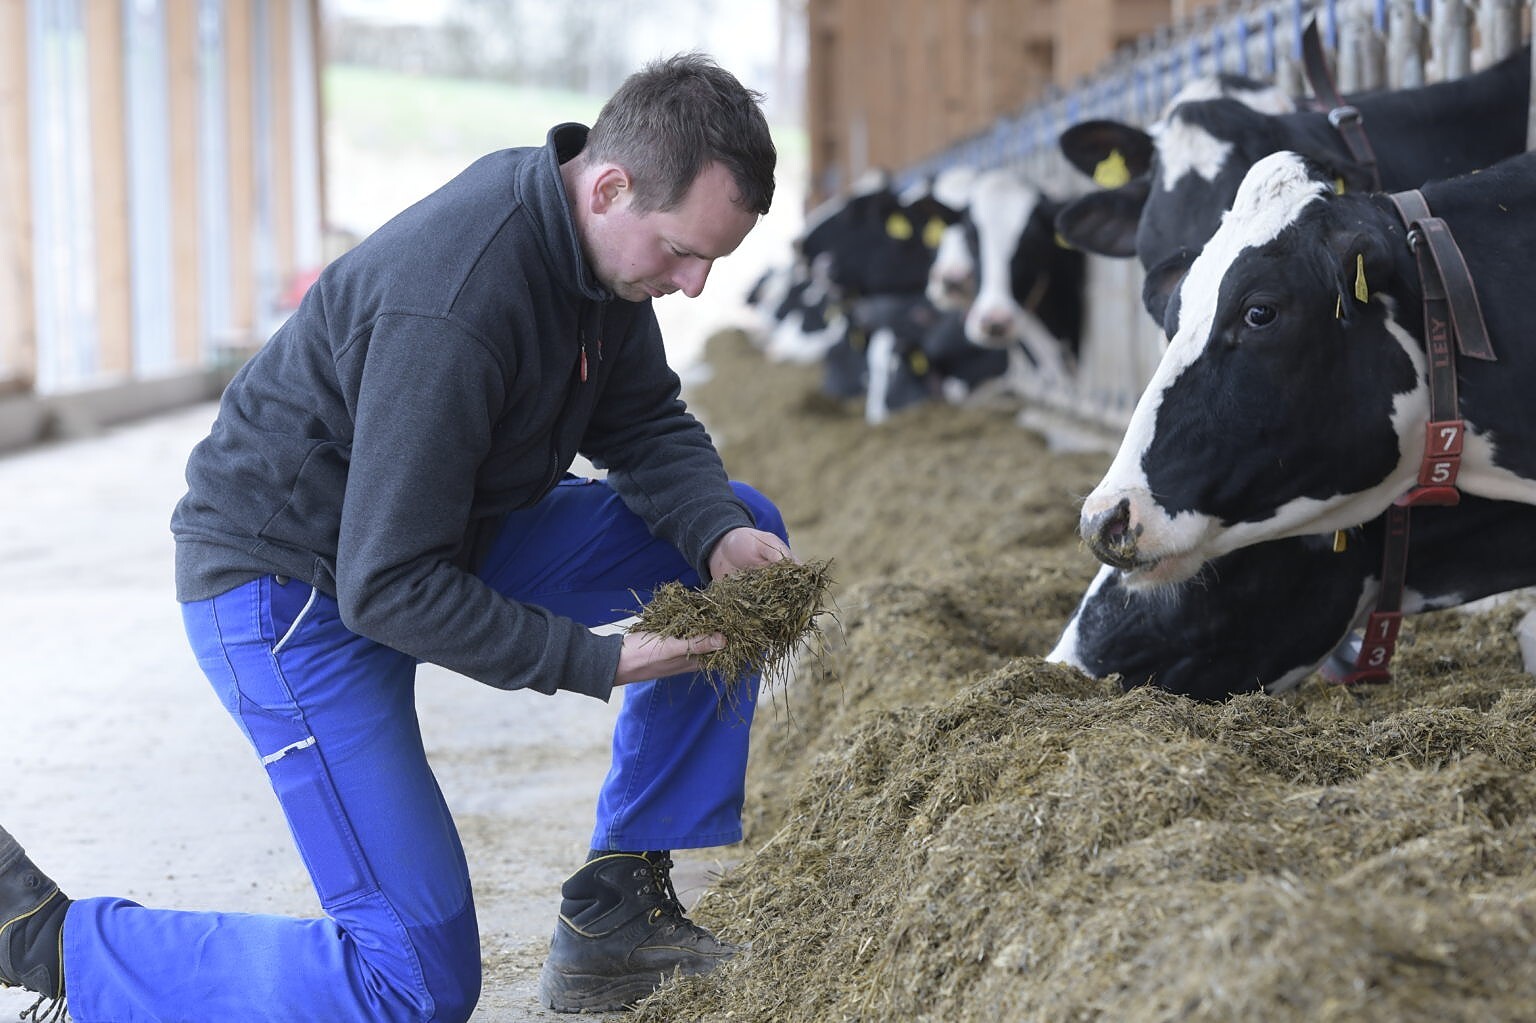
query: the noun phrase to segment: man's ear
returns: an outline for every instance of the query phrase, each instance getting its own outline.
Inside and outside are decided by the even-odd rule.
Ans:
[[[627,172],[615,163],[604,166],[592,180],[589,192],[590,209],[594,213],[600,214],[608,212],[612,208],[623,198],[627,196],[631,188],[631,181]]]

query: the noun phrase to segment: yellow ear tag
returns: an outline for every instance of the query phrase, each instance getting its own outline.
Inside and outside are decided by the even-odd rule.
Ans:
[[[898,240],[906,240],[911,238],[914,233],[913,227],[909,219],[900,212],[894,212],[888,218],[885,225],[888,236]]]
[[[1363,253],[1357,255],[1357,273],[1354,286],[1354,294],[1357,301],[1364,302],[1369,301],[1369,290],[1366,280]]]
[[[1347,547],[1347,534],[1342,530],[1337,530],[1334,535],[1333,544],[1332,549],[1333,553],[1342,553],[1346,551]]]
[[[1055,244],[1060,248],[1068,250],[1074,250],[1075,248],[1064,236],[1057,232],[1054,236]]]
[[[1097,164],[1092,175],[1094,182],[1104,188],[1117,188],[1126,184],[1130,179],[1130,174],[1126,161],[1118,149],[1114,149],[1108,156]]]
[[[1346,190],[1346,185],[1344,179],[1341,177],[1336,177],[1334,184],[1334,187],[1336,194],[1345,194]]]
[[[930,365],[925,353],[920,350],[914,350],[909,357],[909,367],[916,376],[925,376],[929,371]]]
[[[924,226],[922,239],[925,246],[930,249],[936,249],[939,245],[946,226],[943,220],[936,217],[931,217]]]

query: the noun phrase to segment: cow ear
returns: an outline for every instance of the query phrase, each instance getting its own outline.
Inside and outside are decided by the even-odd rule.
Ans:
[[[1329,248],[1332,254],[1336,295],[1334,316],[1348,324],[1357,308],[1369,302],[1371,295],[1385,289],[1393,278],[1394,263],[1385,240],[1377,233],[1354,223],[1334,230],[1329,237]]]
[[[1136,232],[1149,191],[1149,178],[1143,176],[1120,188],[1086,194],[1062,206],[1055,216],[1055,231],[1072,246],[1087,252],[1126,259],[1135,255]]]
[[[1333,185],[1335,192],[1342,194],[1373,191],[1375,187],[1374,177],[1370,169],[1364,165],[1342,158],[1335,154],[1298,150],[1312,165],[1312,172],[1320,180],[1328,182]]]
[[[1103,187],[1115,187],[1149,172],[1153,153],[1152,139],[1144,130],[1120,122],[1107,120],[1089,120],[1071,126],[1060,135],[1058,143],[1063,154],[1072,165]]]
[[[1170,303],[1176,294],[1179,286],[1196,256],[1194,251],[1182,249],[1154,266],[1146,274],[1143,286],[1143,305],[1157,323],[1163,326],[1166,335],[1171,338],[1176,332],[1176,324],[1168,322],[1167,315]]]

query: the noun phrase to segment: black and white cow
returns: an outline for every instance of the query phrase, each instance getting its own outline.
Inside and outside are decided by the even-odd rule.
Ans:
[[[1157,162],[1158,138],[1168,133],[1165,144],[1170,151],[1163,162],[1173,167],[1190,161],[1199,142],[1175,125],[1170,129],[1170,114],[1184,104],[1227,98],[1264,116],[1295,113],[1296,103],[1285,91],[1270,83],[1237,75],[1222,73],[1194,78],[1168,100],[1158,118],[1145,130],[1123,122],[1099,119],[1074,124],[1063,132],[1058,143],[1066,159],[1105,190],[1066,203],[1057,215],[1056,230],[1072,245],[1090,253],[1122,258],[1136,255],[1136,232],[1151,191]]]
[[[1259,688],[1272,693],[1287,691],[1330,661],[1330,654],[1373,607],[1380,589],[1384,526],[1379,518],[1351,532],[1345,551],[1335,552],[1332,534],[1286,538],[1242,548],[1217,558],[1199,578],[1180,585],[1149,589],[1133,585],[1123,570],[1103,566],[1047,659],[1073,665],[1096,678],[1119,674],[1125,688],[1147,684],[1208,701]],[[1536,530],[1536,506],[1467,497],[1456,507],[1427,507],[1413,511],[1402,611],[1410,615],[1454,606],[1536,584],[1536,558],[1516,556],[1531,549]]]
[[[894,413],[924,401],[941,400],[957,404],[971,398],[978,390],[1002,377],[1008,367],[1008,352],[972,345],[965,337],[963,312],[937,309],[923,294],[872,297],[855,302],[850,315],[867,337],[865,418],[872,426],[884,422]]]
[[[1058,219],[1058,228],[1069,241],[1085,250],[1113,256],[1137,256],[1146,269],[1181,251],[1196,251],[1210,238],[1248,169],[1263,156],[1283,150],[1305,153],[1352,189],[1370,187],[1370,175],[1353,157],[1326,112],[1308,110],[1274,114],[1253,108],[1244,96],[1227,95],[1220,98],[1186,101],[1173,106],[1150,135],[1132,126],[1102,121],[1075,126],[1064,133],[1060,144],[1066,157],[1088,175],[1115,151],[1127,159],[1132,180],[1124,188],[1086,194],[1073,202]],[[1349,98],[1363,118],[1386,190],[1397,190],[1481,168],[1525,150],[1530,86],[1529,48],[1475,75],[1419,88],[1373,92]]]
[[[811,364],[822,360],[828,351],[848,334],[851,326],[827,276],[824,262],[808,265],[798,259],[785,271],[786,283],[771,309],[765,309],[760,334],[760,343],[766,355],[773,361]]]
[[[1386,194],[1336,194],[1331,170],[1294,153],[1278,153],[1254,164],[1216,233],[1191,263],[1177,257],[1150,271],[1145,285],[1149,308],[1162,311],[1170,343],[1128,424],[1121,446],[1105,476],[1082,505],[1081,535],[1100,560],[1125,570],[1132,585],[1186,580],[1210,559],[1265,540],[1345,528],[1377,516],[1417,482],[1430,409],[1421,282],[1401,218]],[[1536,263],[1536,154],[1526,154],[1464,177],[1424,185],[1421,194],[1458,240],[1473,277],[1496,361],[1459,359],[1460,412],[1466,427],[1457,486],[1466,494],[1536,504],[1536,345],[1531,342],[1529,272]]]
[[[1083,253],[1057,243],[1054,221],[1060,206],[1013,168],[999,168],[978,173],[970,185],[961,219],[944,234],[928,275],[927,295],[940,308],[965,310],[965,337],[978,346],[1019,352],[1024,358],[1016,363],[1017,374],[1031,383],[1019,389],[1059,389],[1071,384],[1083,326],[1085,266]]]
[[[870,388],[869,343],[874,332],[887,325],[907,332],[911,315],[932,317],[932,310],[917,312],[935,251],[945,229],[959,217],[953,203],[968,172],[962,168],[898,193],[883,176],[870,180],[853,195],[814,214],[797,245],[801,258],[830,284],[831,301],[846,319],[846,326],[823,351],[823,393],[835,398],[859,398]],[[932,390],[913,381],[887,377],[878,382],[881,392],[875,399],[878,419],[888,412],[886,397],[897,392],[915,398]],[[882,374],[905,373],[906,363],[887,360],[881,366]],[[771,344],[777,350],[788,343],[776,336]],[[882,341],[889,356],[893,339],[888,335]]]
[[[926,284],[929,267],[944,229],[958,218],[958,212],[938,199],[930,189],[920,189],[912,194],[901,194],[885,183],[848,197],[835,210],[816,219],[799,241],[800,254],[809,262],[826,255],[831,280],[847,299],[866,295],[921,292]]]

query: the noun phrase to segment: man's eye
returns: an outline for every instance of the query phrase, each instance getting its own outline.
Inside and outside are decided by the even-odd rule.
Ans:
[[[1273,322],[1277,315],[1277,311],[1273,306],[1262,304],[1256,304],[1248,307],[1244,314],[1244,322],[1248,327],[1259,328],[1266,326]]]

